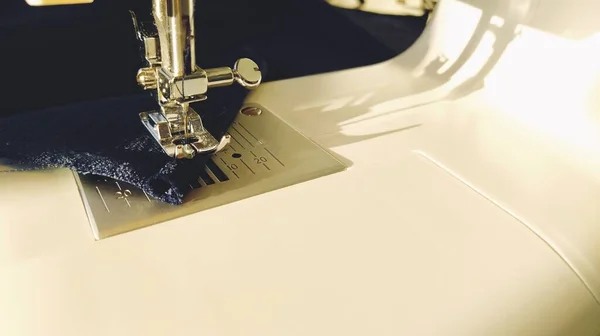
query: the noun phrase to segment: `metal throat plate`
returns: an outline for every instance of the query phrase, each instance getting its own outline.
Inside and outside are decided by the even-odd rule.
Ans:
[[[190,191],[183,205],[175,206],[152,199],[143,191],[125,183],[99,176],[75,174],[76,179],[94,236],[97,240],[124,233],[209,209],[316,178],[345,170],[346,166],[323,149],[262,106],[252,105],[263,112],[258,116],[249,116],[240,114],[228,132],[232,139],[230,145],[220,152],[214,155],[204,171],[198,173],[197,183],[190,185]]]

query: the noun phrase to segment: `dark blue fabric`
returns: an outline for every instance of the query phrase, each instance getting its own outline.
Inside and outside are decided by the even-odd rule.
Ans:
[[[31,112],[25,116],[17,115],[0,120],[0,157],[9,159],[11,163],[22,169],[37,169],[67,167],[79,172],[109,177],[132,184],[144,190],[153,197],[172,204],[181,204],[190,185],[195,185],[208,157],[204,156],[189,160],[175,160],[165,154],[141,123],[137,113],[156,109],[156,101],[147,94],[142,94],[120,98],[114,98]],[[247,94],[245,88],[233,87],[213,89],[209,99],[192,107],[202,116],[206,128],[219,139],[226,131],[235,117]]]

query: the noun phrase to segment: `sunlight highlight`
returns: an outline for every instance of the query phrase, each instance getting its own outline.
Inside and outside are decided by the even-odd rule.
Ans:
[[[486,95],[505,113],[525,124],[534,130],[561,142],[589,151],[600,153],[600,129],[599,125],[600,87],[600,33],[583,41],[569,40],[529,28],[523,31],[522,37],[511,46],[503,59],[486,82]]]

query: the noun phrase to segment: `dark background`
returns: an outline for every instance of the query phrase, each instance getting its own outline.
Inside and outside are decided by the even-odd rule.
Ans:
[[[136,72],[143,63],[128,10],[133,10],[141,17],[150,17],[152,0],[97,0],[92,4],[87,5],[52,7],[29,7],[24,0],[2,0],[0,11],[0,63],[2,67],[2,84],[3,100],[0,106],[0,116],[53,106],[141,92],[135,80]],[[393,57],[410,46],[424,29],[426,18],[384,16],[334,8],[328,5],[322,0],[196,0],[197,62],[200,67],[231,66],[237,57],[259,58],[267,64],[266,82],[344,69],[381,62]]]

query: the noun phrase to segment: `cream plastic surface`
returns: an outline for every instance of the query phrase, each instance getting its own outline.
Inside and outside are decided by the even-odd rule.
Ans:
[[[600,332],[600,181],[600,94],[600,2],[593,0],[468,0],[441,0],[428,29],[410,50],[390,61],[358,69],[265,84],[250,97],[341,157],[351,166],[349,170],[97,242],[93,239],[73,176],[68,170],[0,175],[0,335],[362,335],[483,335],[598,336]]]

